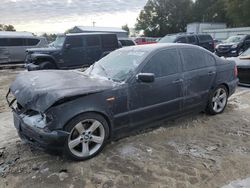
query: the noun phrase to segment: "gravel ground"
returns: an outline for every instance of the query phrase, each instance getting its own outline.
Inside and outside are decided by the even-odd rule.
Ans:
[[[12,118],[10,110],[6,107],[5,96],[8,86],[14,78],[18,71],[0,71],[0,183],[0,187],[15,187],[20,188],[33,187],[37,188],[42,187],[51,188],[56,186],[61,188],[96,187],[146,187],[197,188],[212,188],[221,187],[225,188],[240,187],[249,187],[250,173],[250,90],[245,88],[238,88],[237,92],[230,100],[227,109],[223,114],[216,116],[208,116],[204,114],[200,114],[186,117],[173,121],[168,121],[156,122],[158,128],[125,138],[107,145],[103,152],[95,158],[84,162],[75,162],[69,161],[59,156],[49,154],[31,147],[20,140],[17,135],[12,122]]]

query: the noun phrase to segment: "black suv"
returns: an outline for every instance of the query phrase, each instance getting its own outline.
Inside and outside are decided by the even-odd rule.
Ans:
[[[238,57],[239,55],[250,47],[250,35],[235,35],[237,36],[232,36],[230,37],[222,43],[217,45],[216,48],[216,53],[218,56],[231,57]]]
[[[59,35],[55,41],[47,48],[28,49],[26,58],[25,62],[26,64],[26,68],[30,71],[34,70],[53,69],[64,69],[79,68],[85,66],[89,66],[98,60],[112,51],[118,48],[118,40],[116,34],[96,33],[81,33],[79,34],[75,34]]]
[[[182,33],[178,33],[180,34],[175,34],[167,35],[160,40],[159,43],[186,43],[200,46],[212,52],[214,52],[215,49],[214,42],[213,38],[210,35],[206,34],[194,34]]]

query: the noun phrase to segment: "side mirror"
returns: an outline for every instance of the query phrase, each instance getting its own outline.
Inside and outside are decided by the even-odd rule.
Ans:
[[[69,44],[65,44],[65,48],[68,49],[72,48],[71,47],[71,45]]]
[[[154,82],[155,78],[155,75],[152,73],[140,73],[136,76],[137,78],[137,80],[142,82],[149,83]]]

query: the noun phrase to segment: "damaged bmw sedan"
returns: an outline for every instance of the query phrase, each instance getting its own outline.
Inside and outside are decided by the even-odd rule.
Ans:
[[[200,47],[182,44],[154,44],[142,46],[136,46],[119,49],[100,60],[83,72],[55,70],[20,73],[12,84],[6,97],[9,105],[13,110],[14,124],[21,138],[38,145],[50,149],[60,149],[69,157],[76,160],[85,160],[93,157],[100,153],[108,141],[134,130],[151,126],[150,122],[166,118],[178,117],[185,114],[204,111],[213,115],[222,113],[226,106],[228,98],[234,93],[238,82],[237,75],[237,70],[234,62],[219,58],[208,51]]]

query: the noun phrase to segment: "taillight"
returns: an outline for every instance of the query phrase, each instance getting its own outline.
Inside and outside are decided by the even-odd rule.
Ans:
[[[238,77],[238,70],[236,64],[234,70],[235,77]]]

